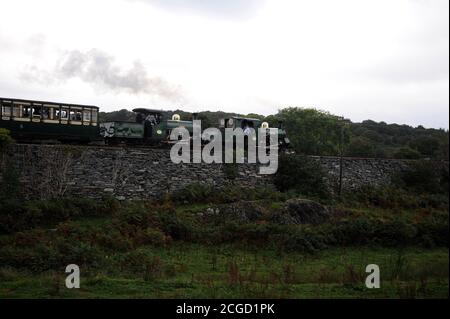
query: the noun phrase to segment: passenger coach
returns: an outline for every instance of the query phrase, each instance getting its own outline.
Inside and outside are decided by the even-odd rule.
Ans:
[[[13,138],[20,141],[37,141],[35,140],[68,142],[72,141],[77,142],[89,142],[99,140],[99,131],[98,118],[99,108],[95,106],[25,100],[20,99],[0,98],[0,126],[9,130]]]

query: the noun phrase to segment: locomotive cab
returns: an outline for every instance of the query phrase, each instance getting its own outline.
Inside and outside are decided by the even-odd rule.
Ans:
[[[239,117],[231,117],[229,118],[223,118],[219,120],[219,127],[223,133],[226,128],[233,128],[231,129],[241,128],[245,133],[247,128],[254,129],[256,134],[258,135],[258,128],[266,129],[270,129],[269,123],[261,121],[260,119]],[[283,122],[279,120],[277,130],[278,128],[278,145],[280,149],[285,149],[289,147],[290,141],[283,126]]]
[[[143,108],[132,109],[136,114],[136,123],[142,124],[144,127],[144,135],[143,137],[145,141],[148,141],[157,139],[158,135],[162,135],[161,125],[162,119],[162,111],[158,110],[149,109]]]

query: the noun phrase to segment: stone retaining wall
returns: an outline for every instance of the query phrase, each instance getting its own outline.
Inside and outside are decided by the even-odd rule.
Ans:
[[[3,158],[2,170],[14,165],[20,173],[28,197],[45,198],[51,195],[62,196],[85,196],[95,198],[110,195],[122,199],[143,199],[157,197],[166,192],[172,192],[194,183],[204,183],[220,187],[233,183],[248,187],[267,185],[273,187],[272,176],[258,174],[258,165],[245,164],[239,165],[236,172],[231,168],[226,169],[220,164],[175,164],[171,162],[168,149],[131,148],[110,147],[45,145],[28,145],[21,144],[10,146]],[[343,158],[343,190],[348,191],[366,185],[381,185],[388,184],[393,173],[407,169],[410,161],[383,159]],[[339,171],[340,159],[336,157],[310,157],[320,163],[328,174],[328,181],[335,191],[339,182]],[[230,179],[230,171],[235,174],[235,179]]]

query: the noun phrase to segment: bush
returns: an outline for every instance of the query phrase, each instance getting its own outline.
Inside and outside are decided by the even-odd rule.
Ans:
[[[8,130],[4,128],[0,128],[0,153],[4,152],[4,151],[8,145],[14,142],[15,141],[11,138],[9,130]]]
[[[69,264],[73,263],[82,266],[88,265],[94,267],[99,267],[103,261],[103,255],[99,249],[82,241],[67,240],[60,237],[49,243],[37,243],[31,247],[23,248],[18,248],[11,245],[0,248],[0,264],[20,269],[25,269],[29,271],[39,273],[44,271],[62,269]]]
[[[111,215],[118,210],[117,201],[107,199],[101,200],[67,198],[61,199],[34,201],[22,201],[19,196],[16,197],[12,196],[9,198],[5,199],[0,202],[0,233],[8,233],[32,228],[40,225],[49,224],[54,224],[76,218],[83,217],[92,217],[107,216]]]
[[[222,170],[225,176],[228,180],[233,180],[237,178],[239,173],[238,164],[234,163],[226,163],[222,165]]]
[[[216,204],[220,204],[231,203],[241,201],[248,201],[264,199],[266,200],[281,201],[287,199],[287,195],[280,192],[269,187],[260,187],[250,188],[233,185],[218,188],[205,184],[194,183],[173,193],[171,196],[172,201],[176,203],[189,204],[199,204],[203,203]]]
[[[207,202],[213,198],[215,190],[211,185],[205,184],[195,183],[177,191],[172,194],[172,198],[175,202],[184,203],[203,203]]]
[[[411,164],[410,168],[393,177],[394,184],[414,193],[422,193],[437,194],[442,193],[448,195],[449,185],[448,166],[438,164],[434,162],[424,160],[422,161],[418,161]]]
[[[150,228],[148,228],[143,230],[139,230],[136,234],[134,240],[135,246],[148,245],[159,247],[168,245],[171,241],[170,236],[166,236],[161,230]]]
[[[0,204],[6,202],[10,202],[8,203],[20,201],[24,198],[23,197],[22,189],[20,181],[20,174],[14,166],[9,163],[6,163],[0,178]]]
[[[285,191],[294,190],[304,195],[315,196],[322,198],[326,198],[330,196],[330,191],[326,181],[326,175],[319,163],[307,157],[301,156],[297,156],[281,155],[279,158],[279,168],[274,180],[276,187],[281,191]]]
[[[401,159],[418,159],[422,157],[421,153],[416,150],[407,146],[401,148],[394,153],[394,158]]]
[[[138,274],[142,274],[145,280],[150,280],[158,278],[162,276],[164,269],[164,265],[159,256],[155,256],[147,251],[140,250],[136,250],[119,257],[119,263],[121,270],[126,272]]]
[[[448,194],[434,194],[424,193],[420,194],[414,193],[398,185],[384,186],[366,186],[354,191],[351,193],[345,193],[341,200],[348,205],[355,206],[355,204],[361,205],[367,207],[377,207],[391,209],[415,209],[422,208],[447,209],[449,204],[449,198]]]

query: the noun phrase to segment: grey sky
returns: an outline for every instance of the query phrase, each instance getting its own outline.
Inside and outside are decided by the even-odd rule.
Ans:
[[[142,1],[152,5],[158,6],[167,10],[186,11],[194,12],[207,15],[211,14],[217,17],[221,17],[231,19],[238,19],[250,17],[258,11],[265,4],[266,0],[188,0],[128,0],[131,1]]]
[[[449,21],[447,0],[241,0],[222,1],[216,0],[65,0],[1,0],[0,9],[3,14],[0,23],[0,96],[73,102],[99,105],[104,111],[143,106],[174,109],[181,108],[191,111],[220,110],[247,113],[274,114],[278,109],[289,106],[315,107],[358,121],[366,119],[448,129],[449,99]]]

